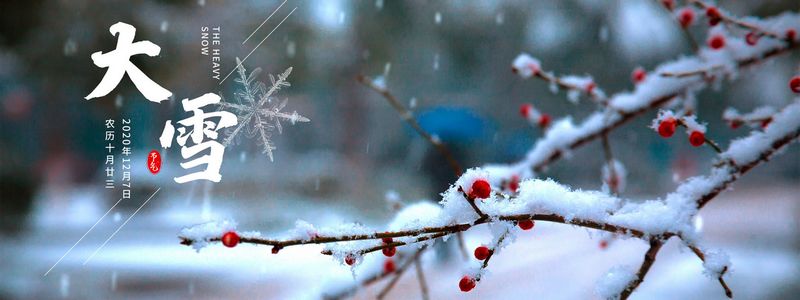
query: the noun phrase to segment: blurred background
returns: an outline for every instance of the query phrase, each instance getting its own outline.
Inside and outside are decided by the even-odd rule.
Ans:
[[[385,195],[398,195],[403,202],[435,201],[454,179],[448,166],[430,145],[413,132],[381,96],[356,81],[357,75],[383,76],[390,91],[413,112],[423,126],[449,144],[464,167],[521,160],[542,133],[519,116],[518,107],[527,102],[556,118],[571,115],[578,121],[597,108],[591,102],[569,103],[564,92],[551,93],[546,82],[521,79],[510,71],[510,62],[522,51],[540,58],[544,69],[561,74],[590,75],[607,94],[632,89],[630,74],[637,65],[650,70],[661,62],[691,54],[691,45],[668,12],[655,1],[636,0],[504,1],[287,1],[246,43],[242,42],[284,1],[35,1],[1,1],[0,36],[0,261],[0,299],[97,298],[319,298],[328,281],[351,277],[349,269],[319,254],[319,246],[297,247],[271,256],[266,248],[246,245],[229,250],[215,245],[199,253],[178,244],[177,233],[183,226],[227,218],[238,220],[241,229],[275,233],[291,228],[298,218],[323,226],[354,221],[381,228],[393,215]],[[729,284],[740,298],[790,298],[800,292],[800,241],[798,237],[800,154],[796,146],[749,174],[703,211],[703,228],[709,247],[726,249],[734,263]],[[178,185],[171,178],[186,174],[177,148],[161,149],[157,142],[166,121],[187,117],[178,100],[215,92],[229,100],[240,87],[230,78],[222,84],[211,76],[211,59],[201,53],[201,26],[222,27],[220,72],[226,74],[253,49],[243,66],[262,69],[261,82],[291,66],[290,86],[278,96],[289,99],[286,109],[311,118],[311,123],[284,124],[283,134],[273,136],[277,149],[272,163],[249,138],[225,149],[221,183],[192,182]],[[426,257],[432,298],[504,298],[535,295],[551,299],[593,298],[593,284],[609,267],[620,264],[638,265],[647,246],[640,241],[618,241],[601,251],[596,234],[565,226],[540,224],[531,236],[522,238],[491,262],[491,276],[469,295],[458,292],[459,258]],[[647,127],[655,111],[611,133],[611,148],[628,170],[628,185],[622,196],[634,199],[653,199],[673,190],[682,179],[707,172],[714,154],[707,149],[695,149],[678,139],[661,139]],[[698,94],[698,116],[709,124],[709,135],[724,146],[747,129],[731,130],[720,118],[728,105],[745,112],[766,104],[779,108],[793,100],[786,83],[797,71],[799,55],[794,52],[740,73],[738,78]],[[130,60],[151,78],[176,96],[159,104],[146,100],[127,78],[105,97],[83,100],[106,73],[91,62],[91,53],[113,51],[117,39],[107,31],[117,21],[136,26],[135,41],[148,40],[162,47],[159,57],[135,56]],[[672,240],[633,299],[720,298],[725,296],[715,281],[704,276],[698,260]],[[117,205],[63,260],[58,260],[119,199],[120,189],[104,189],[105,119],[132,118],[133,196]],[[581,189],[601,189],[602,147],[595,141],[552,166],[542,175]],[[798,1],[719,1],[719,5],[736,15],[769,16],[800,9]],[[420,292],[412,275],[406,275],[389,297],[416,298]],[[163,153],[163,170],[155,176],[145,169],[145,158],[152,148]],[[95,256],[91,254],[160,187],[160,191]],[[488,233],[475,229],[465,237],[469,249],[488,238]],[[382,285],[357,293],[356,298],[373,298]],[[704,41],[705,24],[690,30],[696,40]],[[295,10],[262,45],[255,47],[296,6]]]

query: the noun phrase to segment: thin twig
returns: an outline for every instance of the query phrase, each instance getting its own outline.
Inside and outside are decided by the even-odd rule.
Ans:
[[[780,40],[785,40],[785,38],[775,33],[766,30],[754,24],[746,22],[734,17],[728,15],[724,12],[720,10],[720,20],[723,22],[734,25],[740,27],[744,29],[750,30],[766,36]],[[688,0],[688,2],[693,4],[700,8],[705,10],[713,6],[699,0]]]
[[[369,76],[361,75],[356,79],[361,83],[382,95],[398,113],[403,120],[408,124],[421,136],[437,148],[437,150],[444,156],[457,178],[462,174],[462,169],[460,165],[454,157],[448,147],[437,138],[436,138],[421,127],[412,114],[405,106],[398,101],[395,96],[386,89],[375,84]]]
[[[364,75],[357,76],[358,81],[373,90],[381,94],[397,112],[403,121],[408,124],[421,136],[434,146],[442,156],[444,156],[456,178],[460,177],[463,171],[462,167],[455,158],[450,150],[440,139],[436,138],[421,127],[413,116],[411,111],[406,108],[389,90],[384,87],[379,86],[375,84],[372,78]],[[463,235],[459,232],[457,235],[458,244],[463,258],[467,260],[468,256],[465,248]]]
[[[401,267],[394,271],[394,275],[392,278],[376,297],[378,299],[383,299],[388,293],[396,284],[399,280],[403,273],[409,268],[412,263],[418,259],[420,255],[426,247],[424,245],[423,248],[418,249],[413,256],[408,259]]]
[[[587,132],[584,136],[579,137],[566,147],[568,151],[575,150],[599,137],[603,134],[612,131],[639,116],[653,109],[660,107],[682,94],[683,90],[647,101],[649,104],[637,110],[620,113],[620,117],[617,121],[606,124],[594,131]],[[776,48],[767,52],[760,56],[744,59],[737,62],[738,68],[745,68],[762,62],[768,59],[788,52],[798,47],[799,43],[791,43],[783,47]],[[565,152],[559,149],[555,149],[544,159],[532,163],[531,168],[536,172],[541,172],[549,165],[562,157]]]
[[[357,252],[357,253],[362,255],[382,250],[388,248],[396,247],[410,244],[414,244],[428,240],[439,238],[450,234],[450,232],[440,232],[435,234],[427,235],[423,236],[416,239],[411,242],[394,241],[390,243],[383,243],[379,245],[369,248],[363,249]],[[333,255],[333,252],[330,250],[323,250],[320,254],[327,255]]]
[[[728,268],[729,267],[725,266],[720,274],[717,279],[724,290],[725,293],[727,297],[732,299],[733,295],[732,291],[729,287],[725,281],[723,277],[726,272],[727,272]],[[691,249],[691,250],[701,261],[705,262],[705,254],[697,247],[693,245],[689,244],[686,245]]]
[[[499,248],[504,240],[510,232],[508,229],[502,233],[498,239],[498,242],[489,250],[489,254],[488,255],[481,266],[481,269],[486,269],[488,266],[490,259],[492,258]],[[475,279],[476,281],[480,281],[482,272],[479,272]]]
[[[596,90],[600,88],[596,86],[597,84],[593,79],[590,84],[594,84],[594,88],[589,89],[589,88],[583,86],[579,86],[569,83],[558,77],[548,72],[541,71],[533,72],[533,76],[541,79],[547,82],[554,84],[563,89],[578,91],[587,95],[595,102],[603,106],[606,106],[608,102],[608,98],[599,94]]]
[[[424,227],[416,229],[396,231],[389,231],[377,232],[369,234],[356,234],[336,236],[327,236],[319,235],[306,239],[275,240],[258,237],[240,237],[240,243],[244,243],[277,246],[281,248],[295,245],[318,244],[349,241],[402,237],[409,236],[416,236],[426,234],[444,233],[449,234],[467,230],[474,226],[499,221],[515,221],[530,220],[560,223],[601,230],[614,233],[627,234],[639,238],[646,236],[643,231],[631,228],[589,220],[574,218],[568,221],[565,217],[554,214],[516,214],[514,215],[508,215],[496,216],[493,218],[477,219],[473,222],[467,223],[458,223],[450,225],[431,227]],[[195,241],[181,236],[181,244],[186,245],[190,245]],[[207,240],[210,242],[219,242],[221,238],[217,237]],[[672,236],[676,233],[666,232],[662,236]],[[403,242],[394,242],[386,245],[398,244]]]
[[[678,25],[685,36],[689,42],[693,52],[697,52],[699,48],[698,44],[692,36],[687,27],[685,27],[674,17],[673,16],[673,12],[670,8],[665,6],[666,5],[659,5],[663,7],[665,12],[670,15],[670,18],[674,20],[676,25]]]
[[[719,154],[723,152],[722,151],[720,147],[719,147],[717,143],[710,139],[704,134],[703,136],[704,140],[704,144],[705,144],[711,147],[715,152]],[[681,118],[677,118],[677,124],[684,127],[689,128],[689,127],[685,121]]]
[[[650,247],[645,254],[644,259],[636,275],[636,278],[631,282],[628,285],[621,293],[619,298],[623,300],[627,299],[636,288],[643,282],[645,277],[649,271],[656,259],[656,256],[660,250],[663,245],[663,241],[657,238],[650,239]]]
[[[421,262],[420,264],[421,258],[419,257],[414,260],[415,268],[417,275],[418,280],[420,287],[422,298],[424,300],[428,300],[429,298],[429,294],[424,272],[422,269]]]
[[[677,72],[665,72],[659,73],[660,76],[665,77],[669,77],[682,78],[694,76],[699,75],[706,77],[711,73],[724,68],[724,66],[720,65],[713,65],[706,68],[694,70]]]
[[[469,254],[468,254],[466,249],[466,245],[464,241],[463,232],[457,232],[457,234],[456,234],[459,251],[461,253],[463,261],[464,260],[468,260],[469,258]]]
[[[605,157],[609,171],[609,181],[616,181],[607,183],[613,195],[619,195],[619,188],[618,190],[619,180],[620,180],[617,176],[616,168],[614,162],[614,160],[609,141],[607,132],[602,135],[602,144],[604,151]]]
[[[475,202],[476,200],[468,195],[464,190],[463,188],[459,186],[458,189],[472,208],[480,218],[478,219],[480,220],[488,218],[488,214],[487,216],[484,212],[482,212]]]
[[[740,177],[756,166],[770,159],[774,154],[779,152],[783,147],[796,140],[800,137],[800,127],[798,129],[773,142],[770,148],[760,154],[759,158],[746,165],[737,165],[736,161],[727,160],[723,163],[734,168],[733,175],[727,180],[719,184],[710,192],[704,195],[697,201],[698,205],[698,210],[705,206],[709,202],[714,199],[716,195],[725,190],[735,181]]]

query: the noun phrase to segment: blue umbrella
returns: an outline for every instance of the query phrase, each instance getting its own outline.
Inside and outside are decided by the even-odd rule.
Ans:
[[[435,107],[435,108],[423,111],[418,115],[417,120],[421,127],[432,134],[439,137],[440,140],[446,143],[455,143],[462,144],[471,143],[481,139],[485,139],[489,137],[491,133],[490,123],[479,116],[469,108],[450,107]],[[410,127],[407,127],[410,133],[415,134]]]

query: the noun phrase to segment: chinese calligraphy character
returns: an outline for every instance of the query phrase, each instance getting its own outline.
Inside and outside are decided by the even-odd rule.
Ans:
[[[176,128],[179,136],[175,137],[175,129],[171,120],[167,121],[159,141],[164,148],[170,148],[174,136],[181,148],[181,154],[184,159],[191,158],[208,149],[208,154],[180,164],[184,169],[193,168],[202,165],[207,165],[205,170],[174,178],[177,183],[183,183],[203,179],[218,183],[221,179],[220,171],[225,147],[217,141],[218,130],[237,125],[237,116],[227,111],[217,111],[206,114],[201,108],[207,105],[219,103],[221,98],[212,92],[197,98],[182,100],[182,105],[185,111],[193,113],[193,115],[177,122],[180,127]],[[191,137],[192,146],[186,146],[187,140]],[[218,123],[213,122],[213,118],[219,118]]]
[[[111,92],[120,82],[126,73],[139,91],[149,100],[157,103],[167,99],[173,94],[165,89],[152,80],[130,61],[130,56],[141,54],[146,54],[151,57],[159,54],[161,49],[158,45],[146,40],[133,43],[136,28],[126,23],[118,22],[110,27],[111,34],[118,37],[116,49],[104,54],[100,51],[93,53],[91,57],[95,65],[99,67],[108,69],[100,83],[97,86],[85,99],[90,99],[104,96]]]

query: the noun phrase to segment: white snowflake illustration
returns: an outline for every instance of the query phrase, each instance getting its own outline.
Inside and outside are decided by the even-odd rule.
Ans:
[[[237,57],[237,71],[240,77],[233,80],[242,85],[243,89],[236,91],[234,95],[238,103],[223,101],[219,103],[219,109],[229,111],[238,116],[238,126],[226,130],[226,136],[223,141],[224,146],[238,142],[238,136],[243,130],[248,138],[256,138],[258,143],[263,147],[262,153],[266,153],[273,162],[273,152],[276,148],[272,141],[272,134],[276,129],[279,135],[282,133],[281,121],[289,121],[293,125],[297,122],[307,122],[311,120],[295,112],[289,113],[282,112],[288,101],[288,97],[281,100],[277,99],[273,96],[282,88],[291,86],[287,79],[293,69],[290,67],[276,77],[270,74],[271,85],[268,90],[263,82],[256,80],[257,75],[261,72],[261,68],[256,68],[248,75],[240,59]]]

